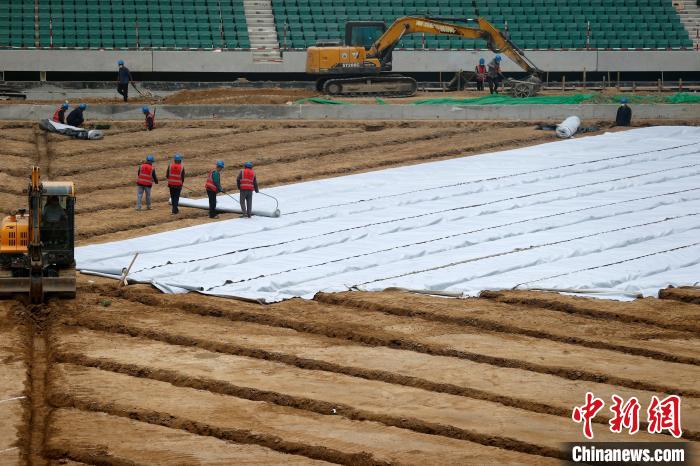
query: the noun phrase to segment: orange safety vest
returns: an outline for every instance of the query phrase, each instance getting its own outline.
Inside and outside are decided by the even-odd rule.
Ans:
[[[254,190],[254,184],[255,172],[251,169],[246,168],[242,170],[242,175],[240,183],[240,190]]]
[[[481,81],[485,79],[484,78],[487,72],[486,66],[482,65],[477,65],[476,70],[477,76],[476,74],[476,79]]]
[[[152,119],[152,129],[155,129],[155,121],[154,114],[151,112],[150,112],[146,115],[144,125],[147,130],[148,128],[148,122],[149,118]]]
[[[152,176],[153,170],[153,166],[147,163],[143,163],[140,167],[137,179],[137,184],[143,186],[151,187],[153,184]]]
[[[52,119],[55,122],[60,122],[59,113],[59,112],[63,109],[59,107],[55,112]]]
[[[205,188],[209,191],[218,192],[218,188],[216,184],[214,183],[213,178],[213,173],[217,170],[212,170],[208,175],[205,185]]]
[[[176,163],[174,163],[168,166],[168,186],[181,187],[183,184],[181,175],[183,170],[183,165]]]

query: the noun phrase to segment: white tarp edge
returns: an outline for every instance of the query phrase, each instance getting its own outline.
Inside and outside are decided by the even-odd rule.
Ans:
[[[266,191],[280,200],[283,217],[223,221],[117,242],[79,248],[76,253],[79,269],[118,276],[136,251],[140,252],[129,279],[152,284],[167,293],[194,290],[209,294],[272,301],[298,297],[311,298],[316,292],[354,289],[379,290],[394,287],[474,296],[484,289],[536,288],[573,292],[591,290],[593,296],[628,300],[637,295],[655,296],[660,288],[695,284],[700,276],[700,127],[651,127],[550,143],[532,147],[273,188]],[[262,196],[256,196],[254,202],[266,209]]]

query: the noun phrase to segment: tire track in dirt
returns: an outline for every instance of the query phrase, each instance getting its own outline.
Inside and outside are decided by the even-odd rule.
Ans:
[[[370,334],[362,330],[353,330],[318,322],[313,323],[239,309],[234,311],[210,304],[197,306],[187,303],[168,301],[168,305],[184,311],[211,317],[222,317],[235,321],[251,322],[268,326],[293,329],[299,332],[316,334],[334,338],[342,338],[356,342],[374,346],[383,346],[441,356],[455,357],[502,367],[516,367],[536,372],[549,374],[572,380],[584,380],[622,386],[634,389],[656,391],[700,397],[700,390],[687,390],[655,383],[637,381],[611,374],[605,374],[557,366],[550,366],[521,360],[466,351],[410,339],[403,336],[377,332]],[[158,306],[163,304],[158,297],[137,293],[120,296],[121,298],[149,306]]]
[[[152,369],[144,365],[128,364],[89,357],[75,353],[62,353],[57,355],[56,363],[69,363],[82,366],[90,367],[140,378],[146,378],[168,383],[180,387],[202,390],[254,401],[261,401],[326,415],[333,413],[354,421],[371,421],[386,425],[431,435],[436,435],[473,442],[526,453],[563,458],[562,452],[549,448],[507,437],[495,437],[445,424],[431,423],[415,418],[404,418],[371,412],[338,402],[327,402],[314,399],[294,396],[278,392],[240,386],[210,378],[188,376],[173,370]]]
[[[320,324],[281,318],[238,310],[231,312],[209,306],[202,307],[169,303],[175,308],[209,317],[223,317],[233,321],[250,322],[272,327],[288,328],[300,332],[347,340],[371,346],[380,346],[438,356],[452,357],[501,367],[514,368],[551,375],[571,380],[581,380],[599,383],[603,383],[641,390],[662,392],[687,396],[700,397],[697,391],[630,379],[610,374],[604,374],[578,369],[534,363],[522,360],[460,350],[444,346],[415,341],[399,335],[373,334]],[[66,323],[101,331],[117,333],[153,339],[172,344],[201,347],[212,351],[275,360],[295,365],[304,363],[307,368],[310,361],[300,361],[293,356],[265,351],[252,351],[248,348],[228,343],[214,343],[202,339],[138,328],[120,323],[114,325],[84,316],[78,316]],[[137,298],[128,300],[147,305],[154,305],[150,299]]]
[[[639,315],[642,313],[625,312],[620,305],[614,310],[609,309],[599,310],[600,306],[592,306],[585,301],[561,296],[551,297],[545,293],[487,291],[483,291],[480,295],[481,297],[503,303],[548,309],[570,314],[577,314],[607,320],[611,319],[631,323],[640,323],[667,329],[700,333],[700,322],[697,318],[689,319],[687,314],[677,315],[669,315],[665,313],[656,313],[652,316]],[[694,311],[693,315],[700,316],[700,308],[693,309],[689,306],[688,311]]]
[[[668,352],[659,351],[643,347],[631,346],[593,339],[588,339],[572,336],[564,336],[541,330],[534,330],[501,323],[495,320],[481,318],[452,316],[426,311],[409,309],[405,307],[363,301],[337,293],[321,293],[315,295],[314,300],[323,303],[360,309],[405,317],[418,317],[422,319],[477,328],[507,334],[517,334],[587,347],[621,352],[627,354],[648,357],[664,361],[695,365],[700,365],[700,358],[680,355]],[[693,334],[687,334],[688,338]],[[678,338],[683,338],[682,334]]]
[[[484,439],[492,444],[487,446],[449,437],[425,435],[411,430],[389,427],[369,421],[350,421],[343,417],[330,414],[320,415],[315,412],[259,402],[203,391],[195,390],[145,378],[137,378],[117,373],[67,364],[55,366],[51,399],[57,406],[92,411],[99,411],[140,421],[241,443],[253,443],[286,453],[291,453],[342,464],[402,464],[401,458],[410,459],[425,456],[420,450],[408,449],[406,442],[419,441],[454,445],[460,441],[465,449],[481,451],[487,450],[497,457],[519,457],[524,453],[499,447],[499,439]],[[551,458],[539,456],[519,458],[528,464],[551,463]],[[178,404],[176,398],[193,400],[202,409]],[[543,447],[560,457],[565,453],[557,447]],[[240,417],[226,415],[234,409],[242,413]],[[140,393],[149,393],[149,400],[141,398]],[[536,446],[531,455],[544,449],[540,446]],[[282,430],[276,425],[283,421],[286,426]],[[386,446],[394,447],[387,455]],[[286,425],[295,426],[300,430],[290,429]],[[119,388],[117,393],[110,385]],[[335,448],[324,446],[335,444]]]
[[[348,144],[342,144],[337,139],[346,136],[356,136],[355,132],[348,133],[332,134],[326,137],[336,138],[333,146],[325,149],[306,151],[302,149],[298,152],[288,146],[296,142],[305,142],[307,138],[300,140],[290,140],[262,146],[244,147],[238,150],[243,152],[247,151],[256,152],[261,148],[265,148],[269,151],[275,146],[281,146],[277,150],[285,155],[273,156],[265,156],[257,157],[255,161],[256,167],[266,167],[278,164],[312,160],[317,164],[325,157],[341,154],[351,154],[355,152],[368,150],[366,143],[358,142],[356,137]],[[382,145],[387,151],[391,151],[392,147],[415,142],[432,140],[443,137],[449,137],[464,133],[460,130],[449,130],[441,131],[437,130],[426,135],[390,137],[382,141]],[[204,176],[209,172],[212,154],[216,156],[216,152],[196,155],[187,158],[187,174],[188,178]],[[89,187],[83,187],[80,191],[89,193],[99,189],[120,187],[124,186],[124,180],[102,181],[99,186]],[[192,168],[192,161],[201,161],[206,158],[207,168]],[[265,183],[271,186],[285,183],[282,181],[278,181],[273,178],[270,182]],[[90,173],[99,176],[99,171],[106,171],[111,169],[106,168]],[[247,156],[241,154],[242,158]]]
[[[242,144],[238,141],[231,141],[231,145],[236,144],[236,151],[249,150],[258,150],[279,144],[287,143],[300,142],[308,139],[309,135],[303,135],[292,137],[282,135],[278,135],[277,139],[264,142],[254,142],[247,144]],[[173,142],[156,144],[160,152],[167,151],[162,147],[169,144],[177,144],[190,143],[200,141],[212,142],[212,140],[219,140],[233,136],[252,135],[257,132],[243,132],[204,138],[199,136],[189,141],[183,139]],[[74,168],[57,170],[58,176],[70,176],[77,175],[103,169],[104,163],[97,164],[80,164],[80,168]],[[206,157],[213,161],[218,156],[231,154],[233,150],[227,147],[226,149],[202,151],[200,155],[194,154],[186,154],[187,160],[193,160]],[[346,130],[326,133],[320,137],[331,138],[348,134],[355,132]],[[109,155],[109,152],[115,152],[114,159],[124,160],[123,153],[124,152],[121,148],[101,153],[102,156]],[[136,149],[143,148],[145,153],[154,151],[154,145],[146,145],[138,144],[128,149]],[[172,152],[176,152],[178,149],[172,147]],[[65,162],[65,158],[60,161]],[[261,132],[270,130],[261,130]],[[141,159],[144,157],[139,155]]]
[[[677,288],[667,288],[659,291],[659,299],[666,300],[671,300],[691,304],[700,304],[700,287],[679,287]]]
[[[256,401],[263,401],[313,411],[322,414],[335,413],[356,420],[372,420],[384,424],[430,434],[451,437],[451,428],[466,429],[458,423],[443,425],[429,421],[426,413],[405,414],[402,410],[389,406],[378,409],[377,401],[370,396],[366,390],[358,390],[358,380],[341,378],[347,374],[339,374],[335,371],[322,371],[340,375],[341,379],[334,380],[326,374],[314,376],[312,370],[295,373],[293,369],[287,370],[269,362],[255,363],[236,357],[230,360],[220,358],[219,363],[230,368],[225,373],[233,373],[231,366],[239,366],[243,373],[240,378],[226,380],[226,376],[209,377],[208,363],[191,364],[193,360],[210,361],[205,349],[177,350],[184,364],[176,370],[166,369],[161,361],[148,365],[134,361],[134,354],[148,354],[157,350],[161,358],[166,350],[160,343],[149,343],[145,340],[123,340],[121,344],[125,349],[124,356],[105,356],[103,345],[96,343],[97,348],[93,347],[92,338],[99,342],[109,337],[102,333],[81,333],[77,335],[72,332],[64,337],[56,337],[54,346],[57,362],[69,363],[163,381],[179,386],[206,390]],[[429,396],[420,405],[428,410],[437,410],[430,418],[440,418],[440,407],[445,403],[459,403],[454,400],[441,402]],[[281,379],[297,380],[301,383],[308,383],[309,397],[305,392],[295,393],[293,388],[286,394]],[[346,387],[343,391],[352,392],[357,404],[342,401],[344,396],[331,395],[339,391],[338,386]],[[259,374],[276,373],[273,377],[257,375],[250,377],[248,367],[256,367]],[[687,425],[683,435],[690,439],[700,438],[698,434],[689,430]],[[324,395],[319,394],[319,380],[325,381]],[[410,397],[425,398],[422,388]],[[528,423],[534,426],[542,420],[535,416]],[[569,410],[563,410],[562,417],[568,420],[570,416]],[[608,419],[595,418],[595,422],[606,424]],[[384,392],[392,389],[375,387],[373,390]],[[510,438],[514,437],[503,431],[502,436]],[[404,396],[397,390],[397,398]],[[473,405],[478,411],[479,403]],[[380,382],[396,384],[382,380]],[[467,407],[461,409],[473,411]]]

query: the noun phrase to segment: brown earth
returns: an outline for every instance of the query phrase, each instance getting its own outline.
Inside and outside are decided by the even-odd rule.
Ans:
[[[557,464],[566,453],[561,443],[582,440],[581,426],[571,421],[571,411],[590,390],[607,404],[594,420],[596,441],[629,440],[629,436],[608,431],[612,394],[640,399],[642,428],[634,441],[673,441],[668,435],[646,433],[646,408],[652,395],[680,394],[684,441],[700,443],[700,294],[696,288],[662,289],[661,298],[622,303],[533,292],[484,292],[480,298],[457,300],[398,292],[318,294],[313,301],[293,300],[267,306],[198,295],[164,295],[142,284],[119,289],[107,279],[79,276],[78,298],[29,309],[19,301],[0,302],[0,464],[201,465],[246,464]],[[443,122],[163,122],[155,132],[145,133],[137,123],[114,122],[102,141],[75,141],[51,135],[47,140],[23,123],[0,123],[0,207],[6,212],[24,206],[23,190],[30,165],[39,163],[46,178],[76,181],[78,196],[77,235],[80,244],[101,242],[208,222],[204,211],[184,211],[177,217],[170,215],[163,183],[155,187],[153,211],[134,212],[136,166],[149,153],[155,154],[158,173],[162,178],[167,161],[176,151],[184,154],[189,184],[201,197],[205,174],[216,158],[227,161],[223,184],[230,187],[240,162],[254,159],[262,187],[523,146],[554,140],[553,135],[523,123]]]

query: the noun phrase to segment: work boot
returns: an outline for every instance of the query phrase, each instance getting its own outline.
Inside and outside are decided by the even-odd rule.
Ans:
[[[151,210],[151,206],[147,206],[146,210],[147,208],[147,210]]]
[[[209,218],[214,219],[218,219],[219,217],[219,215],[214,215],[216,216],[209,216]]]
[[[141,211],[142,210],[141,207],[137,207],[136,209],[137,211]]]

